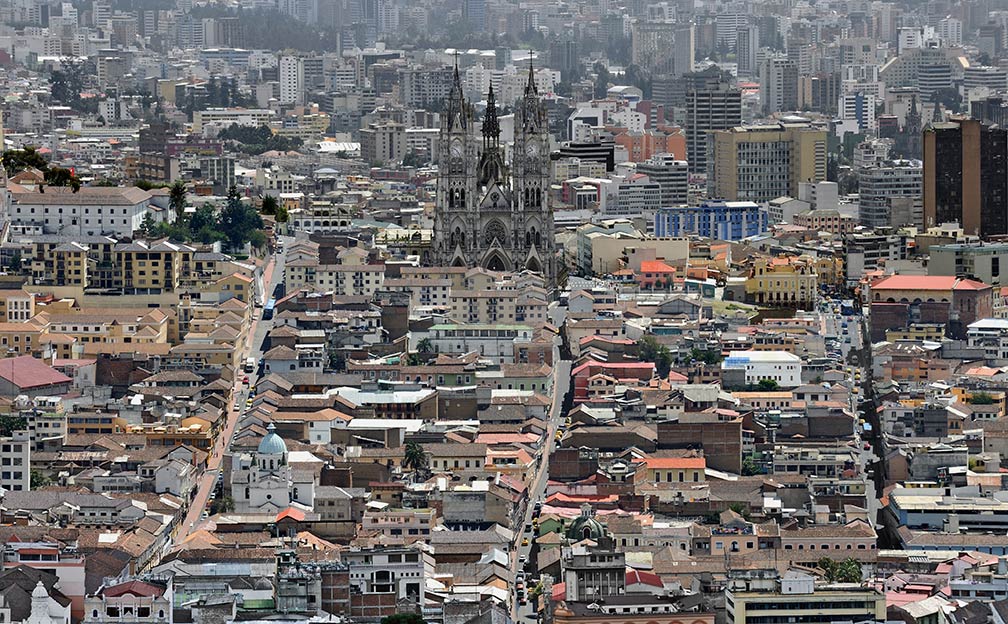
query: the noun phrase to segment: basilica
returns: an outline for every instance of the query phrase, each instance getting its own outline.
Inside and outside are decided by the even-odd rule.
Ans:
[[[550,174],[549,133],[545,107],[537,92],[532,65],[522,98],[515,103],[514,142],[509,159],[500,141],[501,132],[494,92],[491,85],[481,127],[477,129],[471,104],[464,97],[457,65],[450,97],[442,116],[437,158],[438,176],[433,242],[433,262],[439,266],[479,267],[495,271],[532,271],[543,275],[547,289],[552,291],[556,284],[556,261],[554,247],[553,218],[548,199]]]

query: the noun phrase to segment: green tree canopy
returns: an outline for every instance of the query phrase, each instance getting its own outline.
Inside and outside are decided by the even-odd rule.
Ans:
[[[247,243],[252,242],[254,246],[261,246],[265,239],[262,232],[263,222],[258,212],[247,202],[243,201],[236,187],[232,186],[229,190],[227,203],[220,216],[219,227],[231,249],[240,249]]]
[[[49,164],[45,157],[32,146],[27,146],[22,149],[8,150],[4,151],[2,155],[2,163],[8,176],[12,176],[18,172],[30,168],[34,168],[44,172],[48,170]]]
[[[641,361],[646,362],[654,362],[658,376],[664,378],[668,376],[673,362],[673,358],[668,348],[664,345],[659,343],[655,337],[651,335],[646,335],[638,341],[639,352]]]

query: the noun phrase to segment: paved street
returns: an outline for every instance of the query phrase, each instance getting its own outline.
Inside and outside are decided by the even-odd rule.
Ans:
[[[570,387],[571,360],[558,360],[554,369],[555,379],[552,398],[553,398],[546,436],[546,442],[541,461],[528,498],[528,504],[524,520],[520,526],[516,527],[517,537],[517,556],[513,562],[517,573],[525,567],[530,557],[533,535],[524,532],[524,527],[532,522],[534,503],[544,497],[548,473],[547,468],[550,455],[555,446],[555,438],[557,430],[565,417],[563,410],[563,400]],[[512,609],[512,615],[516,620],[537,619],[533,602],[527,600],[525,604],[519,604],[516,595]],[[526,573],[526,600],[528,588],[528,580],[537,576],[533,568],[529,567]],[[528,545],[521,545],[524,538],[530,539]]]
[[[186,517],[175,538],[175,543],[180,543],[192,532],[201,527],[207,520],[202,519],[202,512],[206,509],[210,494],[214,488],[221,469],[221,462],[232,437],[241,414],[244,410],[249,387],[253,387],[257,379],[258,369],[248,374],[250,382],[249,386],[245,386],[241,381],[245,373],[238,370],[232,393],[233,399],[227,412],[227,421],[214,446],[207,468],[199,479],[197,491]],[[247,341],[238,361],[240,367],[247,357],[253,357],[257,362],[262,355],[261,347],[264,337],[272,326],[272,321],[261,321],[262,310],[256,307],[249,333],[251,339]],[[285,255],[281,253],[271,257],[264,268],[262,281],[265,287],[261,295],[264,301],[268,301],[276,284],[282,279]]]

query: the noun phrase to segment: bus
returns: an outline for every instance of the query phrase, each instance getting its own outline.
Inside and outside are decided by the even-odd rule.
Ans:
[[[276,302],[276,298],[270,298],[263,311],[263,320],[268,320],[273,319]]]

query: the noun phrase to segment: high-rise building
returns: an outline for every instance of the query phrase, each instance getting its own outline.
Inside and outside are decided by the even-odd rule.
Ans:
[[[841,95],[838,106],[840,118],[846,121],[855,121],[862,133],[872,132],[876,131],[876,113],[877,99],[875,94],[859,92],[856,93]]]
[[[918,73],[918,88],[922,99],[926,102],[934,102],[937,94],[942,91],[953,88],[953,79],[951,66],[945,63],[929,64],[921,66]]]
[[[859,211],[861,224],[873,227],[916,225],[922,225],[922,189],[923,173],[920,161],[901,160],[881,163],[876,166],[866,167],[857,171],[859,186]]]
[[[296,56],[285,55],[281,57],[278,64],[279,70],[280,104],[303,104],[305,79],[304,74],[304,65],[302,59]]]
[[[769,114],[782,111],[793,111],[798,109],[798,68],[794,60],[779,56],[769,56],[763,61],[760,71],[760,95],[763,114]]]
[[[987,125],[978,120],[966,119],[954,119],[948,122],[932,124],[924,131],[923,154],[924,226],[929,227],[950,222],[959,222],[966,234],[986,236],[1008,233],[1008,129]]]
[[[637,21],[632,26],[631,33],[632,59],[633,63],[656,74],[665,74],[676,76],[692,71],[695,59],[695,33],[693,24],[684,25],[672,23]]]
[[[657,154],[647,160],[636,165],[636,172],[647,175],[651,182],[656,183],[660,186],[660,206],[665,207],[686,204],[688,193],[688,179],[687,162],[680,160],[676,160],[672,154]]]
[[[723,130],[742,125],[742,115],[741,90],[725,81],[720,81],[711,87],[704,84],[704,88],[689,90],[686,95],[686,117],[685,122],[687,157],[690,171],[696,173],[706,173],[709,133],[716,130]]]
[[[486,0],[464,0],[463,8],[465,20],[472,29],[477,32],[483,32],[486,28],[486,13],[487,5]]]
[[[736,45],[735,45],[737,65],[737,71],[740,76],[754,76],[758,74],[759,29],[755,26],[749,25],[744,25],[739,27],[736,35]]]
[[[515,104],[513,160],[506,164],[502,145],[494,92],[491,85],[481,131],[482,143],[476,141],[476,125],[471,105],[463,95],[461,80],[456,67],[450,96],[445,106],[438,146],[438,176],[435,209],[432,262],[440,266],[480,267],[497,271],[529,270],[543,274],[548,288],[555,287],[556,273],[553,214],[549,202],[549,135],[546,110],[536,88],[535,75],[531,67],[523,96]]]
[[[808,121],[789,121],[771,125],[737,127],[713,132],[708,155],[708,194],[711,198],[738,201],[766,202],[784,196],[797,197],[799,182],[818,182],[826,179],[827,151],[826,131],[812,126]]]

